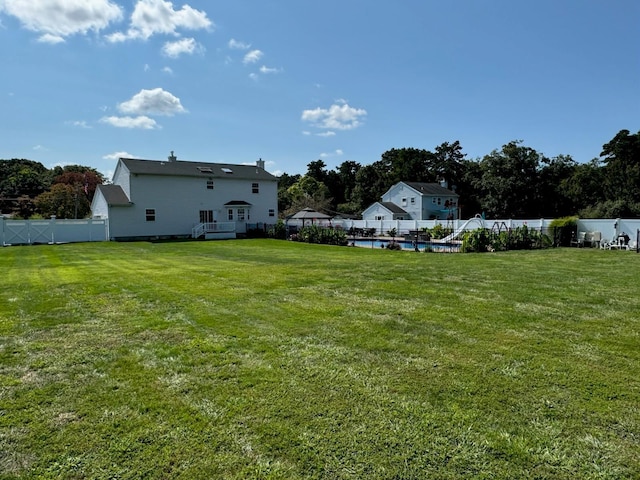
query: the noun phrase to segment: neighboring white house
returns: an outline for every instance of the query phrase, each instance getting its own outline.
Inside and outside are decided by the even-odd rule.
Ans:
[[[458,203],[459,195],[440,184],[436,183],[406,182],[399,182],[391,187],[382,197],[380,202],[377,202],[365,209],[362,215],[363,220],[415,220],[448,219],[454,220],[458,218]]]
[[[178,161],[172,151],[168,161],[162,161],[119,158],[111,185],[98,185],[91,206],[93,218],[108,218],[110,240],[165,237],[206,236],[210,238],[228,238],[247,231],[248,226],[274,224],[277,220],[277,178],[265,170],[263,160],[258,160],[255,166],[244,165]]]

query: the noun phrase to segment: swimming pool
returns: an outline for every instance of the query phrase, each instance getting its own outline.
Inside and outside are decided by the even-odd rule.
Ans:
[[[444,243],[420,241],[417,244],[418,251],[423,252],[429,248],[434,252],[445,252],[449,253],[454,252],[456,253],[460,251],[461,243]],[[357,247],[377,249],[386,248],[391,241],[387,239],[374,239],[364,240],[360,239],[354,241],[352,240],[348,243]],[[399,244],[403,250],[410,251],[414,251],[416,247],[415,242],[402,240],[396,240],[395,242]]]

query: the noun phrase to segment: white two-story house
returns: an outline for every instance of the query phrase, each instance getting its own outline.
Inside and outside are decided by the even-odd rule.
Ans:
[[[399,182],[391,187],[387,192],[382,195],[381,201],[373,204],[363,211],[362,216],[364,220],[403,220],[458,219],[458,203],[459,195],[438,183],[404,182]]]
[[[177,160],[172,151],[167,161],[120,158],[116,166],[111,184],[98,186],[93,199],[91,208],[93,218],[108,218],[109,238],[115,240],[142,239],[176,237],[234,238],[236,233],[243,234],[249,229],[277,223],[277,178],[265,170],[263,160],[258,160],[255,165],[244,165],[194,162]]]

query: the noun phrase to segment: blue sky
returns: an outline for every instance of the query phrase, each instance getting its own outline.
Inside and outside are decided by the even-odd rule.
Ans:
[[[180,160],[251,163],[262,157],[271,173],[304,173],[309,162],[322,158],[330,169],[350,159],[368,165],[392,148],[434,148],[441,143],[459,140],[468,158],[478,158],[514,139],[549,156],[566,154],[583,163],[599,156],[602,146],[620,130],[640,131],[640,3],[636,0],[448,0],[327,0],[320,2],[300,0],[191,0],[186,3],[157,0],[0,0],[0,158],[29,158],[48,166],[75,164],[92,166],[109,177],[119,156],[164,160],[173,149]]]

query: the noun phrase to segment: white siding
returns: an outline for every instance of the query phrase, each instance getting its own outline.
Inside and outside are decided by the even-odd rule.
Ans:
[[[124,182],[129,185],[129,197],[133,205],[129,207],[111,207],[110,216],[110,237],[158,236],[171,235],[189,235],[194,226],[199,223],[199,211],[204,210],[212,210],[218,221],[227,222],[227,209],[223,204],[233,201],[244,201],[252,205],[244,209],[249,215],[249,219],[237,224],[237,231],[242,232],[245,224],[265,223],[274,224],[278,217],[268,217],[269,209],[273,209],[277,216],[277,181],[259,181],[259,193],[252,193],[252,184],[257,181],[231,177],[214,179],[214,189],[207,189],[207,182],[210,178],[205,174],[201,177],[184,177],[153,175],[133,175],[127,179],[114,177],[114,184],[118,180],[124,189]],[[146,221],[146,209],[155,209],[155,221],[151,222]]]
[[[94,197],[91,206],[92,218],[107,218],[109,215],[108,205],[104,197],[98,188],[96,189]]]
[[[130,172],[120,159],[119,160],[114,173],[112,183],[121,187],[128,198],[132,198],[131,197]]]

